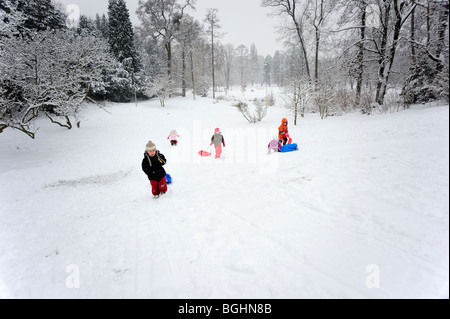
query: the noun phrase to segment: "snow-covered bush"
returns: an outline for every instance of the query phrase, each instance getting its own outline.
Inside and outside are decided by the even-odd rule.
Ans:
[[[165,102],[166,98],[172,96],[175,92],[173,83],[170,77],[166,74],[160,76],[156,79],[151,87],[147,89],[146,94],[150,97],[152,97],[157,96],[160,101],[161,107],[165,107]]]
[[[448,104],[449,100],[449,86],[450,88],[449,79],[449,67],[448,65],[444,65],[442,72],[438,72],[438,73],[435,78],[434,84],[436,89],[435,89],[439,99],[445,100]]]
[[[418,64],[418,65],[413,68],[412,73],[406,80],[401,94],[404,98],[405,104],[407,107],[412,104],[425,103],[432,101],[437,99],[437,95],[436,88],[433,83],[435,72],[427,62],[424,58]]]
[[[292,77],[287,83],[281,95],[282,100],[285,102],[284,107],[291,111],[294,117],[294,125],[297,125],[298,116],[304,117],[307,106],[310,100],[311,94],[311,86],[308,79],[299,76],[295,77]]]
[[[22,37],[18,36],[4,39],[1,47],[0,82],[1,89],[0,104],[0,132],[8,127],[22,131],[33,138],[36,130],[32,123],[41,113],[45,114],[52,122],[70,129],[73,121],[79,122],[79,111],[87,97],[92,83],[101,81],[101,70],[110,63],[107,47],[94,37],[82,36],[70,31],[56,31],[46,30]]]
[[[253,102],[253,107],[254,108],[250,109],[248,103],[243,101],[238,101],[231,105],[235,107],[238,109],[238,110],[249,123],[256,123],[262,121],[262,120],[267,114],[268,105],[265,105],[264,99],[257,99],[255,98]]]
[[[336,92],[331,84],[323,83],[318,83],[312,94],[313,94],[313,99],[315,103],[317,109],[318,109],[322,119],[326,118],[330,115],[336,115],[337,104],[336,97]]]
[[[276,102],[276,100],[274,96],[273,91],[269,91],[271,92],[266,93],[265,101],[265,105],[271,107],[269,106],[274,106]]]
[[[123,68],[122,64],[112,59],[112,63],[102,69],[102,77],[101,81],[95,82],[92,87],[90,94],[91,97],[96,100],[108,100],[114,102],[130,102],[133,94],[133,84],[131,75]]]

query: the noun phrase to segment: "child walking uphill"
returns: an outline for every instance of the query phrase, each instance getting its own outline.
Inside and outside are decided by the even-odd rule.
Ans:
[[[214,144],[216,152],[215,159],[219,159],[221,157],[222,151],[222,144],[224,148],[225,146],[225,141],[223,136],[221,133],[219,128],[217,128],[216,127],[215,132],[211,139],[211,144],[209,145],[213,145]]]
[[[176,130],[172,130],[170,134],[167,139],[170,140],[171,145],[173,146],[177,146],[178,142],[179,135],[178,134]]]
[[[144,154],[144,158],[142,162],[142,169],[148,177],[150,181],[152,188],[152,193],[155,198],[157,198],[161,195],[167,193],[167,183],[165,178],[166,172],[163,167],[167,163],[165,156],[158,151],[156,145],[150,141],[146,146],[146,153]]]

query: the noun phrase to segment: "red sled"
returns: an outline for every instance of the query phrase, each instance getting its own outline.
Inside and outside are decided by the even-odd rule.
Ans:
[[[199,151],[198,154],[203,157],[207,157],[211,156],[211,153],[210,153],[206,151]]]
[[[288,139],[288,144],[292,144],[293,140],[288,134],[287,136],[289,140]]]
[[[208,157],[212,155],[213,154],[209,152],[211,149],[211,145],[205,150],[207,151],[202,150],[198,152],[199,155],[203,157]]]

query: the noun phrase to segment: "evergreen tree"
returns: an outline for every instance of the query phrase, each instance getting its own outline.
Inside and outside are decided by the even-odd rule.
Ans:
[[[258,53],[256,47],[256,46],[253,42],[250,49],[249,65],[250,63],[249,70],[250,74],[249,75],[252,86],[253,86],[256,81],[257,83],[260,78],[259,73],[260,75],[260,71],[258,57]]]
[[[20,12],[26,17],[23,24],[23,28],[30,30],[43,31],[49,29],[53,30],[62,29],[66,28],[65,17],[63,13],[57,10],[51,0],[11,0],[12,5]]]
[[[77,30],[78,34],[87,33],[85,34],[93,35],[97,35],[98,33],[95,26],[95,23],[85,15],[81,15],[80,18],[79,22],[79,26]]]
[[[95,19],[95,27],[98,31],[100,35],[102,35],[101,31],[102,27],[101,22],[101,18],[99,14],[97,12]]]
[[[283,58],[281,53],[278,51],[276,51],[272,60],[272,82],[276,83],[279,86],[283,86],[284,82],[283,80],[282,67]]]
[[[108,39],[111,51],[118,61],[127,65],[127,69],[138,72],[140,68],[140,64],[134,42],[134,34],[130,18],[129,11],[124,0],[109,0],[108,12],[109,20],[109,35]]]
[[[106,15],[104,13],[101,18],[100,30],[103,37],[103,38],[108,39],[109,37],[109,23]]]
[[[412,74],[406,79],[402,92],[402,95],[404,98],[405,105],[410,106],[411,104],[422,103],[426,103],[437,99],[437,95],[435,87],[432,84],[435,77],[436,73],[435,69],[432,69],[425,58],[421,58],[416,64],[411,67]]]
[[[271,86],[271,82],[272,66],[272,57],[269,55],[268,54],[264,61],[263,72],[264,70],[264,84],[270,86]]]

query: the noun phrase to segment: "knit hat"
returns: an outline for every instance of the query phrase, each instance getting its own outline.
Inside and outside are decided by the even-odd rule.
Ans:
[[[216,128],[215,131],[215,133],[220,133],[220,129],[218,128]]]
[[[156,151],[157,149],[155,144],[151,141],[150,140],[146,146],[146,151],[148,152],[152,151]]]

